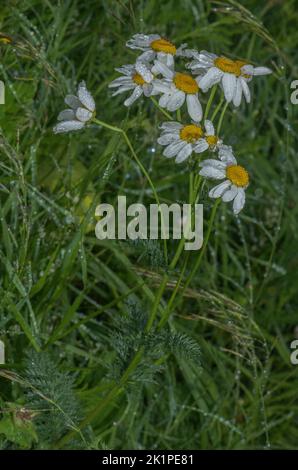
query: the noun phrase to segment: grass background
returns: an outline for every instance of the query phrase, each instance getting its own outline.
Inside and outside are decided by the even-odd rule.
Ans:
[[[0,77],[6,84],[6,104],[0,107],[1,137],[0,220],[1,224],[0,337],[6,347],[6,365],[0,367],[0,445],[3,449],[36,448],[162,449],[208,449],[297,448],[298,436],[297,368],[290,363],[290,342],[297,337],[298,249],[296,124],[298,111],[289,101],[291,80],[297,78],[297,2],[249,0],[245,2],[189,0],[145,1],[11,1],[1,1],[0,31],[13,37],[9,45],[0,37]],[[176,42],[269,66],[275,71],[271,77],[254,79],[252,103],[235,110],[228,108],[221,134],[252,175],[245,208],[237,221],[228,206],[221,204],[200,270],[178,304],[166,330],[177,336],[163,339],[166,347],[161,351],[153,337],[143,344],[142,327],[166,266],[159,243],[100,242],[94,235],[94,209],[98,202],[114,202],[119,193],[135,202],[153,203],[155,197],[120,136],[93,125],[79,133],[63,136],[53,135],[52,129],[66,93],[73,92],[83,78],[96,99],[98,118],[126,129],[144,166],[148,169],[162,202],[188,200],[188,169],[164,158],[156,141],[162,116],[149,101],[139,100],[129,111],[122,105],[123,97],[112,98],[107,84],[117,75],[113,68],[134,61],[136,53],[125,48],[125,41],[138,31],[161,33]],[[117,395],[106,401],[110,389],[119,380],[136,346],[145,345],[144,361]],[[61,440],[70,427],[74,429],[96,408],[100,411],[66,442]],[[182,268],[180,263],[171,274],[162,303],[166,303]],[[206,221],[211,207],[206,184],[202,197]],[[174,253],[175,243],[169,243],[169,253]]]

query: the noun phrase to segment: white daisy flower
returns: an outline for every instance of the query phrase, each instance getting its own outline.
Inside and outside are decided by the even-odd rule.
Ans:
[[[203,152],[208,149],[213,151],[220,147],[222,142],[215,134],[214,126],[211,121],[205,119],[205,133],[199,123],[194,122],[190,124],[184,125],[178,122],[168,121],[170,122],[165,122],[159,127],[163,130],[157,141],[160,145],[166,146],[163,155],[169,158],[177,157],[175,159],[176,163],[180,163],[186,160],[190,156],[192,152],[199,153]]]
[[[62,111],[58,116],[58,121],[60,121],[53,129],[54,133],[65,133],[81,129],[94,117],[95,113],[95,103],[93,97],[87,89],[84,80],[78,86],[77,96],[73,95],[67,95],[65,98],[65,102],[70,108]]]
[[[209,120],[205,120],[204,123],[205,131],[203,135],[197,142],[195,146],[194,151],[196,153],[201,153],[205,151],[205,150],[209,150],[213,152],[221,148],[222,146],[222,140],[216,135],[215,130],[213,123]]]
[[[202,117],[202,107],[198,97],[198,93],[200,89],[198,84],[199,78],[194,79],[191,75],[174,71],[165,65],[158,61],[155,61],[155,69],[163,75],[164,79],[156,79],[154,82],[154,93],[161,93],[162,95],[159,101],[159,105],[171,112],[175,111],[182,107],[186,99],[187,109],[189,114],[192,119],[197,122],[201,121]]]
[[[125,45],[130,48],[145,51],[139,56],[138,60],[145,62],[150,62],[157,58],[161,62],[168,66],[168,67],[173,68],[175,55],[182,55],[183,49],[187,44],[183,44],[178,49],[173,43],[157,34],[151,34],[147,35],[141,34],[135,34]]]
[[[249,183],[249,176],[246,170],[242,166],[238,165],[236,159],[233,154],[231,147],[224,145],[223,144],[219,150],[219,160],[213,159],[208,159],[200,162],[201,169],[199,173],[200,175],[205,177],[224,181],[210,190],[209,197],[213,198],[217,198],[221,197],[224,202],[233,201],[233,211],[236,216],[243,208],[245,203],[245,190]]]
[[[264,67],[255,67],[244,61],[238,60],[232,60],[222,56],[218,56],[212,53],[205,51],[192,51],[192,53],[194,60],[187,65],[192,71],[201,74],[202,72],[206,72],[204,76],[198,81],[200,88],[204,91],[206,91],[216,84],[221,83],[224,93],[226,101],[231,102],[236,106],[240,105],[243,94],[247,102],[249,103],[251,99],[250,91],[247,83],[252,80],[253,76],[264,75],[272,73],[271,69]]]
[[[153,91],[153,84],[154,76],[147,65],[143,62],[137,61],[135,65],[125,65],[119,68],[114,69],[124,75],[116,79],[109,84],[109,88],[118,88],[118,90],[114,92],[112,96],[115,96],[124,92],[128,91],[133,90],[133,92],[129,98],[124,101],[124,106],[129,106],[133,104],[138,98],[144,94],[147,98],[151,95]]]

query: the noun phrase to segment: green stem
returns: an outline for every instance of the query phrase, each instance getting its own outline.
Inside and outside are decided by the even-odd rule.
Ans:
[[[169,274],[165,273],[163,277],[156,296],[149,318],[146,327],[146,331],[150,330],[153,324],[157,314],[158,308],[160,303],[169,278]],[[174,269],[179,259],[185,243],[184,233],[180,241],[178,247],[170,265],[169,268],[170,271]],[[193,201],[194,181],[194,174],[191,170],[189,177],[189,201],[191,205]],[[163,316],[164,319],[164,313]]]
[[[220,101],[221,102],[219,102],[212,115],[211,120],[213,122],[218,113],[221,108],[224,101],[224,97],[222,95]]]
[[[163,277],[154,302],[148,321],[146,327],[147,332],[152,328],[158,309],[161,299],[169,278],[169,274],[167,272]],[[178,246],[178,248],[172,261],[169,267],[170,270],[174,269],[183,249],[185,240],[184,241],[184,237],[182,237]],[[156,100],[152,97],[150,98],[155,105],[168,119],[173,120],[173,119],[164,109],[160,107]],[[177,111],[177,120],[181,123],[181,111],[179,108]]]
[[[182,292],[184,292],[188,286],[191,282],[193,278],[200,266],[203,256],[205,253],[210,236],[212,229],[217,209],[221,201],[221,199],[217,199],[212,209],[211,215],[209,220],[207,233],[205,238],[204,239],[203,245],[200,252],[195,264],[190,273],[185,284],[184,284]]]
[[[168,113],[160,106],[155,98],[151,96],[150,98],[151,100],[154,104],[159,110],[161,113],[165,115],[166,118],[172,121],[173,121],[173,117]]]
[[[194,184],[195,176],[193,171],[190,171],[189,180],[189,201],[191,201],[194,188]]]
[[[178,280],[176,284],[175,288],[167,305],[167,306],[162,315],[162,317],[158,325],[158,329],[162,328],[167,321],[172,311],[172,306],[173,304],[181,284],[187,264],[189,259],[190,253],[188,252]],[[192,204],[197,204],[199,197],[199,189],[202,179],[203,178],[199,175],[198,179],[194,181],[193,174],[192,172],[190,175],[190,188],[192,187],[192,192],[190,189],[189,201]]]
[[[146,327],[146,332],[147,332],[152,328],[158,309],[163,293],[167,284],[169,278],[169,274],[167,272],[163,277],[157,293],[155,299],[149,318]]]
[[[168,273],[166,273],[163,278],[160,285],[148,322],[147,326],[148,330],[151,328],[155,320],[159,305],[166,286],[169,279]],[[186,266],[187,262],[186,260],[183,267],[177,284],[175,288],[169,303],[163,312],[162,317],[158,325],[159,328],[165,324],[171,312],[171,307],[174,300],[183,276]],[[191,171],[189,177],[189,203],[192,205],[196,200],[200,182],[201,178],[197,184],[193,181],[195,180],[193,171]],[[177,249],[174,257],[169,267],[170,271],[174,269],[181,255],[185,242],[184,233],[177,248]],[[187,261],[189,257],[189,252],[186,257]]]
[[[206,120],[208,116],[210,109],[212,103],[217,89],[217,85],[214,85],[212,88],[211,93],[208,100],[206,107],[204,116],[204,120]]]
[[[165,310],[164,311],[159,323],[158,324],[158,330],[160,330],[165,324],[168,320],[172,310],[172,306],[177,294],[180,287],[180,285],[184,276],[184,273],[188,263],[190,253],[188,252],[185,259],[184,263],[177,282],[176,283],[174,290],[172,294]]]
[[[185,242],[184,235],[183,235],[179,242],[178,247],[176,251],[173,259],[169,267],[171,270],[174,269],[180,257],[182,251],[184,247]]]
[[[191,271],[191,272],[181,290],[181,297],[191,282],[196,273],[199,268],[209,240],[213,225],[217,209],[222,199],[218,199],[215,203],[212,210],[211,215],[209,220],[207,233],[205,238],[198,258],[194,266]],[[171,313],[173,304],[178,292],[181,283],[182,277],[180,276],[176,285],[173,293],[170,299],[169,304],[171,308],[167,308],[167,309],[158,325],[160,329],[168,319]]]
[[[156,296],[146,327],[147,332],[152,328],[158,309],[160,302],[166,286],[169,279],[169,274],[165,273],[163,277]],[[169,266],[169,271],[173,270],[175,268],[178,261],[181,255],[182,251],[184,247],[185,241],[184,234],[180,240],[178,247],[174,256]]]
[[[219,135],[221,129],[224,116],[229,103],[227,102],[226,102],[222,110],[219,121],[217,129],[217,135]]]

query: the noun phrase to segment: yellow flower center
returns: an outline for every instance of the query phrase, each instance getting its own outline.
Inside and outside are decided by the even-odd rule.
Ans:
[[[242,166],[238,165],[232,165],[226,168],[226,175],[227,177],[235,186],[240,187],[245,187],[248,185],[249,181],[249,177],[248,173]]]
[[[144,85],[146,83],[142,76],[138,73],[135,73],[132,78],[133,81],[138,85]]]
[[[166,39],[160,38],[151,42],[150,47],[156,52],[162,52],[174,55],[176,54],[176,48],[174,44],[167,40]]]
[[[179,72],[175,74],[174,79],[174,83],[176,87],[177,88],[182,91],[188,94],[194,94],[198,92],[199,91],[199,87],[197,83],[192,76],[188,75],[189,74],[179,73]]]
[[[196,141],[203,136],[203,131],[201,127],[193,124],[191,124],[183,127],[180,131],[180,138],[190,143],[192,143]]]
[[[241,74],[242,76],[241,69],[242,67],[247,64],[246,62],[238,60],[234,61],[230,59],[223,57],[219,57],[214,60],[214,65],[222,71],[227,73],[231,73],[237,76],[238,78]]]
[[[213,147],[214,145],[215,147],[218,141],[218,137],[213,135],[209,135],[211,136],[206,136],[206,140],[209,146]]]

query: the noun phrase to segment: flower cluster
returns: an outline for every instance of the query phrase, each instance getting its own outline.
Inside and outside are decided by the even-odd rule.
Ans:
[[[159,95],[159,106],[170,112],[180,111],[185,102],[189,120],[184,123],[172,120],[161,124],[161,134],[157,142],[164,147],[163,155],[168,158],[175,158],[175,163],[182,163],[194,154],[201,154],[207,151],[212,152],[215,157],[198,161],[199,171],[200,176],[223,181],[211,189],[208,195],[212,198],[222,198],[224,202],[233,201],[233,213],[238,214],[245,205],[245,191],[249,183],[249,176],[245,168],[238,164],[231,147],[224,144],[215,131],[213,123],[206,118],[202,125],[203,111],[201,103],[201,96],[217,84],[221,87],[226,102],[238,107],[241,103],[243,95],[248,104],[251,99],[249,84],[254,76],[270,74],[271,70],[266,67],[256,67],[243,60],[235,60],[204,51],[187,49],[185,44],[177,48],[171,41],[155,34],[146,35],[142,34],[136,34],[126,44],[129,48],[142,51],[134,65],[126,65],[117,69],[123,76],[115,79],[109,86],[118,90],[113,95],[133,90],[132,95],[123,103],[128,107],[143,94],[147,97]],[[187,58],[191,61],[185,65],[185,70],[176,70],[175,57]]]
[[[238,164],[231,147],[224,144],[219,136],[223,115],[228,103],[232,103],[236,107],[240,106],[243,96],[248,104],[251,100],[249,84],[255,76],[272,73],[268,67],[255,67],[244,60],[235,60],[208,52],[188,49],[186,44],[177,47],[174,43],[157,34],[136,34],[125,44],[128,48],[141,51],[134,64],[128,64],[115,69],[121,75],[108,85],[114,90],[112,96],[129,92],[124,102],[124,106],[130,106],[142,96],[149,97],[159,96],[158,105],[170,120],[169,112],[177,112],[177,118],[160,124],[161,134],[157,142],[164,147],[163,155],[168,158],[175,158],[175,163],[181,163],[192,157],[197,166],[200,177],[223,181],[211,189],[209,193],[210,198],[222,198],[224,202],[233,201],[233,213],[238,214],[245,205],[245,191],[249,183],[249,176],[245,168]],[[84,82],[79,85],[77,96],[69,95],[64,99],[70,109],[64,110],[58,117],[59,123],[54,127],[54,132],[59,133],[82,129],[95,116],[95,103]],[[218,132],[216,132],[213,122],[207,116],[215,91],[216,86],[220,87],[226,103],[223,107]],[[203,95],[213,88],[204,114],[201,102]],[[177,70],[176,58],[183,58],[189,61],[182,70]],[[181,119],[181,110],[186,103],[187,117],[184,123]],[[211,152],[213,158],[202,159],[202,154]]]

